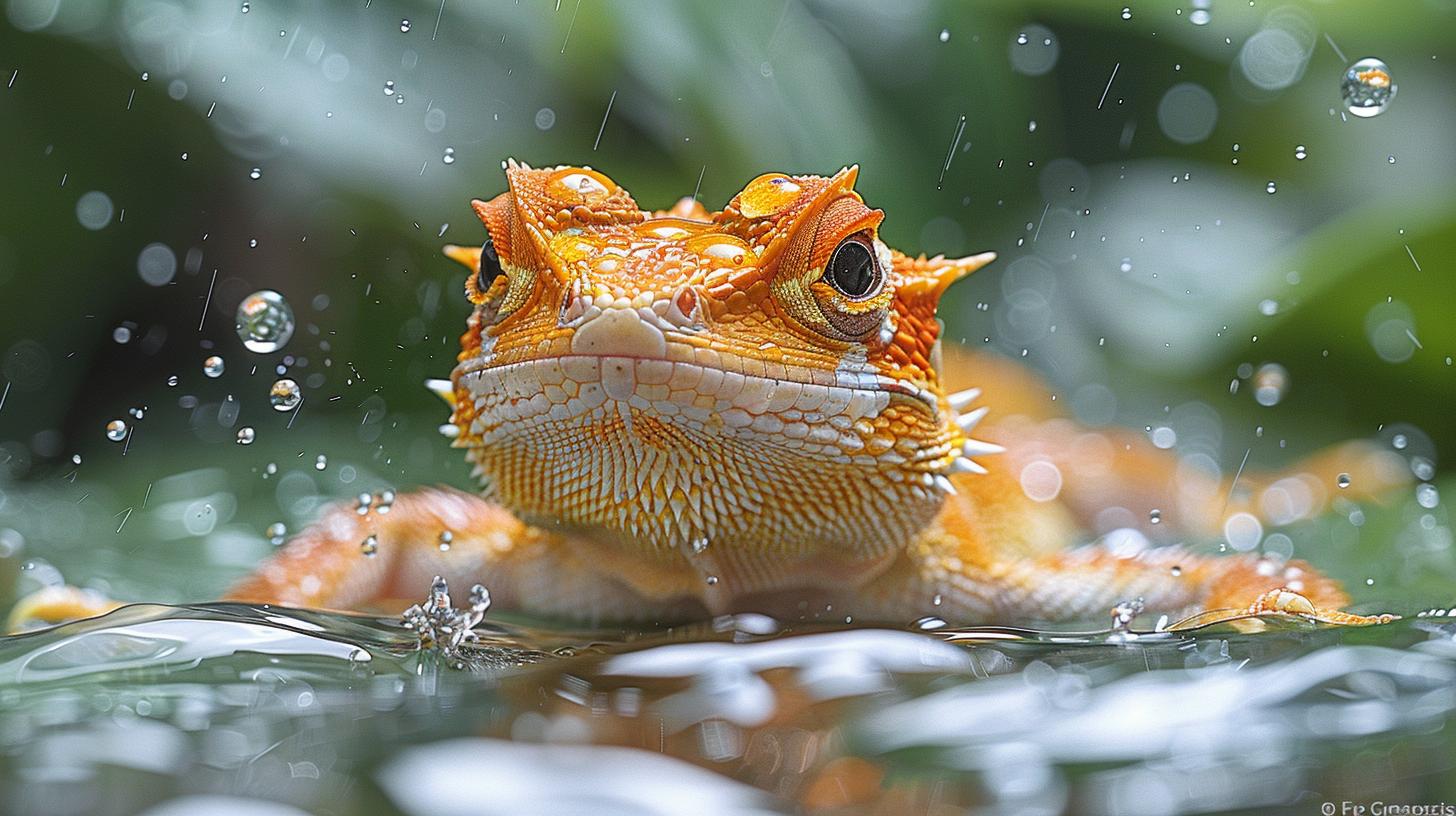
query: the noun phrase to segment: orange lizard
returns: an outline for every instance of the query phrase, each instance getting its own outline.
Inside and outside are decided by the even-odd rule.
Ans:
[[[655,622],[752,609],[785,619],[826,618],[904,622],[929,614],[968,624],[1099,618],[1120,601],[1141,598],[1148,610],[1197,623],[1275,613],[1350,625],[1390,620],[1338,611],[1349,600],[1337,584],[1303,562],[1195,554],[1178,546],[1145,547],[1175,531],[1211,537],[1233,524],[1257,530],[1271,490],[1301,497],[1294,516],[1312,516],[1326,506],[1341,472],[1352,476],[1350,495],[1378,493],[1404,481],[1398,457],[1358,441],[1333,448],[1280,476],[1242,476],[1240,489],[1186,467],[1133,431],[1086,430],[1057,415],[1050,390],[1007,360],[943,346],[936,305],[948,286],[994,259],[992,252],[959,259],[907,257],[877,238],[882,216],[854,191],[857,167],[827,177],[768,174],[753,180],[718,213],[686,198],[667,212],[645,212],[611,178],[586,167],[537,168],[506,162],[507,192],[472,205],[489,233],[482,248],[445,247],[446,254],[470,269],[464,291],[473,307],[451,378],[432,385],[454,409],[445,430],[475,465],[482,495],[441,488],[403,494],[385,508],[334,507],[228,594],[234,600],[347,610],[376,608],[429,586],[431,575],[488,585],[497,605],[574,619]],[[1115,546],[1095,541],[1094,515],[1117,506],[1133,519]],[[33,600],[23,613],[52,620],[87,610]]]

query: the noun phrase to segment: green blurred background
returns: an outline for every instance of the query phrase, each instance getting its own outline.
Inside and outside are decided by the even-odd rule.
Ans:
[[[502,190],[501,161],[589,164],[605,171],[652,209],[695,191],[711,209],[765,171],[828,173],[857,162],[865,200],[887,212],[882,237],[905,252],[999,251],[1001,260],[954,289],[942,311],[951,337],[1021,359],[1048,377],[1081,420],[1174,431],[1178,453],[1207,467],[1273,466],[1345,437],[1407,438],[1405,454],[1438,491],[1288,530],[1296,553],[1329,565],[1367,600],[1449,594],[1452,566],[1446,454],[1456,443],[1456,281],[1456,4],[1446,0],[1398,4],[1231,2],[1151,3],[756,2],[722,3],[243,2],[4,0],[0,31],[0,389],[0,548],[31,585],[67,579],[131,598],[205,600],[268,552],[267,524],[302,525],[326,499],[372,489],[468,481],[462,460],[434,432],[447,413],[420,382],[449,372],[465,314],[461,270],[439,255],[440,244],[483,240],[467,202]],[[298,317],[293,341],[274,355],[246,351],[233,330],[238,301],[262,287],[282,292]],[[1346,65],[1370,55],[1388,62],[1399,90],[1388,111],[1367,120],[1346,114],[1339,87]],[[281,370],[305,386],[297,414],[272,411],[267,392]],[[1267,362],[1283,367],[1275,405],[1256,399]],[[132,426],[127,440],[109,442],[103,428],[115,418]],[[204,377],[202,360],[216,353],[227,363],[221,378]],[[256,429],[251,446],[234,441],[241,427]]]

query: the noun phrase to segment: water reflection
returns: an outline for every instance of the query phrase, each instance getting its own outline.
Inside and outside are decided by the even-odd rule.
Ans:
[[[1456,620],[1432,614],[1376,628],[1340,630],[1287,625],[1253,636],[1217,629],[1123,637],[1010,629],[785,629],[756,615],[642,636],[567,632],[488,621],[459,652],[470,668],[462,671],[393,620],[216,603],[195,607],[132,606],[102,618],[0,641],[0,783],[7,811],[19,813],[128,813],[195,803],[198,813],[290,806],[312,812],[671,813],[691,802],[697,812],[753,813],[829,809],[877,813],[1110,812],[1188,813],[1241,808],[1266,810],[1376,794],[1413,801],[1438,794],[1456,755],[1448,726],[1456,712]],[[240,798],[170,800],[200,793]]]

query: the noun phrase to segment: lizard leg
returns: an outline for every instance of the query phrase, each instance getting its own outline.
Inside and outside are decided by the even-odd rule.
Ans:
[[[437,574],[455,586],[483,583],[490,591],[494,609],[518,609],[585,622],[678,620],[690,614],[694,601],[678,595],[647,596],[618,578],[608,569],[612,559],[602,559],[596,542],[527,525],[499,506],[467,492],[436,488],[400,494],[385,512],[376,507],[363,514],[351,506],[335,506],[284,546],[282,550],[229,590],[226,600],[348,611],[385,610],[396,612],[424,596]]]

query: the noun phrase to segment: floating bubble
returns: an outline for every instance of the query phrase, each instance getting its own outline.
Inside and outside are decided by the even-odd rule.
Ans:
[[[1262,524],[1256,516],[1245,512],[1239,512],[1228,517],[1224,525],[1224,537],[1230,547],[1238,552],[1247,552],[1253,550],[1263,538]]]
[[[1253,376],[1254,394],[1256,402],[1265,407],[1271,407],[1278,404],[1282,399],[1289,385],[1289,378],[1287,370],[1282,366],[1276,363],[1267,363],[1260,366]]]
[[[115,419],[105,425],[105,432],[108,439],[114,442],[119,442],[126,438],[129,428],[123,420]]]
[[[1439,503],[1439,497],[1438,490],[1435,485],[1428,483],[1423,483],[1417,486],[1415,493],[1416,499],[1418,504],[1425,509],[1433,509],[1437,507]]]
[[[219,377],[224,373],[225,367],[225,361],[221,357],[214,355],[206,358],[203,363],[203,373],[210,378],[215,378]]]
[[[408,33],[411,28],[411,23],[409,19],[402,19],[400,23],[400,31],[403,33]]]
[[[1051,30],[1041,25],[1032,24],[1027,26],[1014,36],[1009,47],[1009,57],[1013,70],[1024,75],[1037,76],[1046,74],[1054,68],[1059,56],[1059,43]]]
[[[236,443],[244,446],[252,444],[256,437],[256,432],[251,426],[244,426],[237,431],[236,436]]]
[[[1353,115],[1362,118],[1374,117],[1387,110],[1398,89],[1392,78],[1388,66],[1381,60],[1374,58],[1364,58],[1349,66],[1344,73],[1341,82],[1342,99],[1346,109]]]
[[[441,161],[445,164],[453,164],[455,161],[455,151],[453,147],[446,147]]]
[[[284,412],[292,410],[300,404],[302,400],[301,389],[296,381],[290,378],[280,378],[272,384],[270,391],[270,403],[275,411]]]
[[[287,533],[286,525],[282,522],[275,522],[266,529],[265,534],[273,546],[280,546],[284,543]]]
[[[1406,435],[1397,433],[1392,437],[1392,446],[1398,450],[1404,450],[1408,444],[1408,439]]]
[[[174,278],[177,267],[176,256],[169,247],[161,243],[151,243],[142,249],[138,256],[137,263],[138,272],[143,281],[153,286],[164,286]]]
[[[1351,483],[1351,476],[1347,473],[1340,473],[1337,477],[1336,482],[1338,489],[1347,489]]]
[[[535,126],[539,129],[544,131],[550,129],[554,126],[556,119],[556,114],[552,108],[547,107],[543,107],[536,112],[534,119]]]
[[[109,224],[112,218],[114,210],[112,201],[105,193],[98,191],[90,191],[83,194],[78,200],[76,206],[76,214],[78,222],[88,230],[100,230]]]
[[[179,377],[175,374],[169,376],[167,380],[167,385],[170,387],[176,387],[179,383]]]
[[[249,295],[238,305],[235,321],[235,327],[239,337],[251,352],[268,353],[276,351],[288,342],[294,331],[295,325],[293,311],[282,295],[272,290],[260,290]]]

